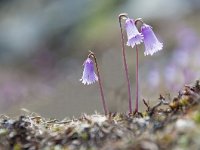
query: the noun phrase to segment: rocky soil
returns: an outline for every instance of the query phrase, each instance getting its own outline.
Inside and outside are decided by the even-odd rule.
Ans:
[[[87,150],[85,149],[93,150],[97,149],[108,150],[118,150],[122,149],[133,150],[157,150],[161,149],[166,150],[172,149],[177,150],[185,150],[189,149],[196,150],[200,149],[200,141],[199,143],[200,135],[200,83],[198,80],[194,86],[186,86],[179,92],[177,96],[172,99],[166,98],[161,95],[158,99],[158,103],[153,106],[150,106],[147,101],[143,100],[144,104],[146,107],[146,111],[132,114],[111,113],[106,116],[97,113],[92,115],[83,114],[78,118],[58,120],[56,119],[46,119],[35,113],[32,113],[27,111],[25,115],[17,117],[17,119],[11,118],[5,115],[1,115],[0,120],[0,149],[4,150],[11,149],[17,150],[26,149],[32,149],[59,150],[63,149],[67,150],[76,149]]]

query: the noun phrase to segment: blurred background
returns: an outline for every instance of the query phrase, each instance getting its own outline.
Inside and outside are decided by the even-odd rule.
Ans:
[[[135,18],[142,17],[145,22],[153,27],[155,32],[159,39],[164,45],[163,50],[153,56],[144,56],[144,46],[140,45],[139,59],[140,81],[140,108],[143,109],[142,98],[146,99],[152,106],[157,100],[160,93],[169,98],[177,94],[184,84],[190,84],[200,77],[200,0],[170,0],[166,1],[162,0],[153,0],[149,1],[143,0],[115,0],[103,1],[81,0],[2,0],[0,2],[0,114],[6,114],[10,116],[16,116],[22,113],[21,108],[25,108],[31,111],[36,112],[45,117],[58,118],[77,116],[85,112],[90,114],[96,111],[103,113],[102,108],[98,84],[97,83],[89,86],[84,86],[79,80],[82,75],[83,66],[82,65],[87,56],[89,49],[95,52],[98,60],[101,73],[105,96],[107,102],[111,111],[116,112],[124,112],[128,111],[128,104],[127,87],[123,70],[118,15],[123,12],[127,12],[131,18]],[[134,101],[135,93],[135,49],[126,46],[126,51],[132,90],[132,96]]]

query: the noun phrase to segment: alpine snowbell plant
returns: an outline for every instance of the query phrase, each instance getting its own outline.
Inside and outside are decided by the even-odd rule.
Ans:
[[[139,91],[138,72],[139,74],[138,67],[138,50],[137,45],[143,42],[144,42],[145,48],[144,56],[151,54],[152,55],[163,48],[163,44],[159,42],[152,29],[152,27],[144,23],[141,18],[135,19],[137,20],[131,19],[129,18],[127,14],[124,13],[119,15],[119,21],[121,30],[122,44],[122,50],[125,51],[124,45],[124,37],[123,35],[121,22],[123,18],[125,21],[125,28],[127,35],[127,46],[131,46],[132,48],[136,47],[136,96],[135,109],[135,113],[139,112],[138,111],[139,98]],[[125,68],[128,68],[125,62],[126,62],[125,57],[125,52],[123,54],[124,59],[124,63],[126,74],[127,74],[127,69]],[[142,24],[141,28],[141,32],[138,31],[137,24],[139,22],[143,23]],[[131,104],[130,100],[132,99],[130,97],[129,99],[129,108],[130,114],[132,111]],[[128,78],[128,74],[127,77],[128,86],[129,84],[130,86],[129,82]],[[129,85],[129,89],[130,91],[130,87]]]
[[[126,79],[127,83],[128,92],[129,104],[129,112],[131,115],[132,111],[132,106],[131,91],[130,82],[128,72],[128,68],[126,60],[125,48],[124,39],[123,31],[122,26],[122,21],[120,20],[125,19],[127,19],[127,14],[123,13],[125,14],[120,14],[119,17],[119,22],[121,35],[122,49],[123,62],[124,66]],[[130,33],[128,34],[130,37],[130,38],[127,38],[131,41],[128,42],[127,43],[127,44],[132,45],[134,44],[132,43],[130,42],[134,40],[134,43],[138,43],[141,41],[137,40],[135,40],[139,37],[135,37],[137,36],[135,31],[131,29],[131,27],[136,28],[134,25],[135,24],[130,23],[133,21],[131,20],[129,21],[130,27],[126,27],[129,29]],[[131,35],[132,36],[135,38],[132,40],[131,40]]]
[[[135,19],[130,19],[126,13],[123,13],[119,15],[118,20],[119,18],[120,34],[121,32],[122,54],[124,67],[127,85],[128,92],[129,106],[129,113],[131,114],[133,113],[132,108],[131,89],[128,71],[127,61],[126,60],[125,45],[125,41],[123,31],[122,20],[125,20],[125,25],[124,27],[126,31],[127,35],[127,40],[126,44],[127,46],[131,46],[132,48],[136,47],[136,91],[135,106],[135,110],[133,114],[138,113],[139,97],[139,91],[138,72],[139,74],[138,67],[139,69],[138,60],[138,50],[137,45],[141,44],[143,41],[145,48],[144,55],[152,55],[158,51],[162,50],[163,46],[163,45],[157,38],[152,29],[152,27],[144,23],[141,18]],[[89,50],[89,54],[83,65],[84,65],[84,68],[82,78],[79,80],[84,84],[89,85],[94,83],[98,81],[101,96],[105,115],[107,115],[108,111],[107,106],[105,102],[103,90],[97,61],[95,54]],[[138,22],[142,23],[141,24],[141,28],[139,31],[137,25]],[[96,74],[95,72],[94,65],[96,66]]]
[[[107,106],[105,102],[105,100],[102,86],[101,81],[98,65],[96,57],[94,53],[90,51],[89,50],[89,54],[83,65],[84,65],[84,68],[82,78],[80,80],[85,86],[85,84],[89,85],[95,83],[97,80],[99,83],[100,92],[101,96],[103,105],[104,112],[106,116],[108,112]],[[95,61],[96,68],[97,74],[98,75],[96,75],[94,67],[94,63]],[[93,58],[94,60],[94,61],[93,63]]]

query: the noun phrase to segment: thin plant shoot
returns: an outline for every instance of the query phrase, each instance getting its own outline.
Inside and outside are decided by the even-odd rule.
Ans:
[[[104,96],[103,89],[101,81],[99,69],[96,56],[95,55],[93,52],[89,51],[89,54],[83,65],[84,65],[84,68],[82,78],[80,80],[85,86],[85,84],[88,85],[95,83],[97,80],[99,84],[100,93],[102,101],[104,112],[106,116],[108,114],[108,110],[105,100]],[[97,74],[96,75],[94,67],[94,63],[95,62],[96,70]],[[93,63],[93,59],[95,61]]]

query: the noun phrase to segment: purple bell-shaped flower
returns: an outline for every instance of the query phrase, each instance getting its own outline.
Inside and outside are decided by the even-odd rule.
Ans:
[[[87,58],[84,63],[83,66],[84,64],[84,68],[82,78],[79,80],[82,81],[83,84],[85,84],[89,85],[94,83],[99,80],[98,79],[98,78],[95,72],[94,68],[94,64],[91,58]]]
[[[151,55],[152,55],[156,52],[162,50],[163,46],[163,43],[159,42],[152,29],[152,27],[146,24],[143,24],[141,28],[142,35],[144,36],[144,37],[143,41],[145,46],[145,50],[144,54],[145,56],[150,54]]]
[[[125,27],[127,34],[128,42],[127,40],[127,45],[132,47],[132,48],[136,45],[140,44],[143,40],[143,35],[140,33],[139,32],[135,25],[135,23],[133,19],[128,19],[130,18],[126,19]]]

